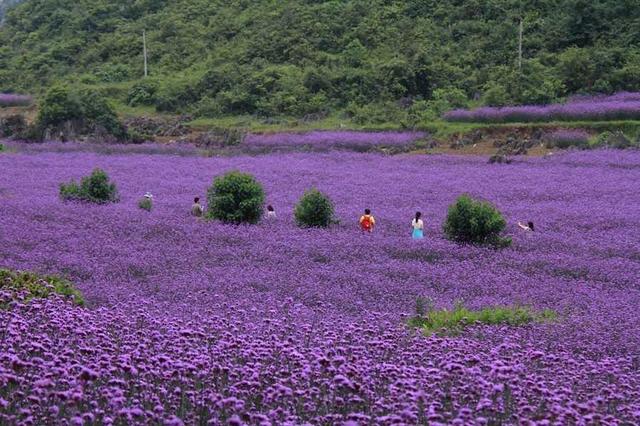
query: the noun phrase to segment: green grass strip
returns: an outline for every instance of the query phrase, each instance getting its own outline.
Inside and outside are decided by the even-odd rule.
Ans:
[[[502,306],[490,307],[479,310],[470,310],[457,304],[453,310],[431,310],[421,315],[416,315],[409,320],[409,326],[416,328],[421,328],[425,335],[440,334],[457,334],[461,332],[467,327],[475,325],[500,325],[519,326],[531,323],[541,323],[552,322],[557,319],[557,314],[553,311],[548,309],[538,312],[526,307],[508,307]]]
[[[27,296],[27,300],[34,298],[47,298],[54,294],[58,294],[66,298],[70,298],[77,305],[84,306],[84,300],[80,291],[75,288],[72,283],[60,277],[49,275],[43,276],[33,273],[20,271],[16,272],[5,269],[0,269],[0,290],[8,290],[16,294],[20,292],[26,292]]]

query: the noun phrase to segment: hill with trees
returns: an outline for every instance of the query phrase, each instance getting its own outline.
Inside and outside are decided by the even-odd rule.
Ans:
[[[120,105],[140,106],[171,113],[188,113],[200,118],[230,115],[253,115],[261,117],[312,117],[340,113],[363,123],[403,120],[418,121],[437,117],[447,108],[475,105],[544,104],[578,93],[604,93],[640,89],[640,13],[635,0],[500,0],[229,0],[26,0],[8,10],[0,32],[0,90],[41,94],[50,85],[60,82],[94,87]],[[144,78],[142,31],[146,31],[150,77]],[[521,59],[519,53],[520,28],[522,32]]]

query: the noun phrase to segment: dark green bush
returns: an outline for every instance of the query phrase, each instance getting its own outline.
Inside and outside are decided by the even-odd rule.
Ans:
[[[68,281],[56,276],[40,276],[36,274],[28,272],[16,272],[5,269],[0,269],[0,289],[4,290],[8,290],[14,293],[23,292],[27,293],[27,299],[36,298],[47,298],[53,293],[70,298],[78,305],[83,305],[84,301],[80,292]]]
[[[446,235],[449,239],[457,242],[484,245],[491,245],[497,247],[505,247],[511,244],[510,239],[500,237],[500,234],[506,226],[506,222],[500,213],[494,206],[487,202],[475,200],[467,195],[462,195],[457,199],[456,203],[449,207],[448,214],[445,222],[443,228]]]
[[[86,177],[82,178],[80,184],[73,181],[67,184],[60,184],[60,195],[63,200],[76,201],[83,201],[101,204],[118,201],[118,197],[116,185],[110,181],[108,176],[102,169],[94,169],[91,175]]]
[[[263,213],[264,193],[262,186],[252,175],[241,173],[237,171],[233,171],[215,178],[212,185],[208,190],[207,196],[208,204],[207,217],[210,219],[217,219],[227,223],[232,223],[236,224],[245,223],[256,224],[261,218]]]
[[[296,206],[294,212],[296,223],[301,227],[327,227],[334,222],[334,207],[332,201],[327,196],[316,189],[306,191]]]

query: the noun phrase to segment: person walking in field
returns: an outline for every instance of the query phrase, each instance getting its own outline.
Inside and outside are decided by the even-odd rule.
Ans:
[[[526,232],[531,232],[535,231],[534,223],[531,221],[529,221],[526,225],[520,222],[518,222],[518,226],[523,230]]]
[[[196,217],[202,217],[204,212],[204,208],[203,207],[200,203],[200,199],[199,197],[195,197],[194,199],[194,203],[191,208],[191,214]]]
[[[424,224],[422,219],[421,218],[422,214],[419,210],[418,212],[416,212],[415,216],[411,223],[412,229],[412,238],[416,240],[422,239],[424,236]]]
[[[373,230],[375,226],[375,219],[373,215],[371,214],[371,210],[369,209],[365,209],[364,214],[364,215],[360,217],[359,222],[362,231],[365,232],[369,233],[373,232]]]

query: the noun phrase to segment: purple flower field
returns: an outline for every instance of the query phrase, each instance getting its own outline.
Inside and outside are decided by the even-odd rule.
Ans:
[[[471,110],[459,109],[447,112],[444,116],[445,120],[453,122],[471,122],[494,123],[527,122],[572,121],[579,121],[583,120],[596,121],[623,120],[640,120],[640,93],[623,92],[612,96],[586,97],[576,97],[563,104],[492,107],[482,107]]]
[[[201,158],[164,155],[104,155],[92,153],[0,154],[0,267],[60,274],[74,281],[85,297],[85,308],[55,299],[7,302],[8,294],[0,293],[0,408],[0,424],[210,424],[215,425],[346,424],[637,424],[640,420],[640,231],[639,152],[578,151],[495,166],[478,157],[383,155],[346,153],[269,155],[256,157]],[[203,196],[213,177],[232,168],[253,173],[264,184],[268,203],[275,206],[279,219],[249,228],[203,222],[188,215],[193,196]],[[516,304],[557,311],[559,322],[518,327],[471,326],[462,335],[425,337],[404,327],[418,297],[429,297],[438,309],[452,307],[459,299],[469,308]],[[456,245],[443,239],[441,227],[448,206],[462,191],[492,201],[503,211],[514,246],[500,251]],[[58,200],[58,184],[87,174],[95,167],[104,168],[117,183],[122,202],[103,206],[66,204]],[[299,196],[312,185],[332,196],[341,224],[329,230],[297,230],[291,210]],[[373,235],[362,235],[355,224],[364,207],[371,207],[379,225]],[[410,221],[416,209],[423,211],[426,239],[418,242],[410,239]],[[154,211],[140,211],[136,202],[147,190],[154,194]],[[524,233],[515,226],[518,220],[535,222],[536,233]]]
[[[26,106],[30,105],[33,101],[32,97],[28,95],[13,94],[5,93],[0,93],[0,107],[22,106]]]
[[[250,134],[245,138],[244,143],[249,148],[288,148],[306,146],[313,149],[323,148],[321,149],[338,148],[356,150],[382,146],[393,147],[406,146],[425,136],[423,132],[400,131],[394,132],[330,131],[312,131],[305,133],[282,133]]]

